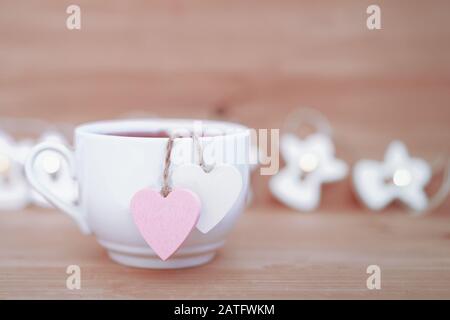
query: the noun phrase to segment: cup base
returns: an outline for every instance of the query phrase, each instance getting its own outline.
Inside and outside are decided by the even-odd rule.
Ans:
[[[99,243],[106,248],[109,256],[112,260],[120,264],[133,267],[155,269],[171,269],[186,268],[198,266],[208,263],[215,257],[217,250],[223,246],[224,241],[215,242],[201,245],[188,246],[180,249],[166,261],[161,260],[149,247],[140,247],[123,245],[98,239]]]
[[[158,257],[147,257],[116,252],[112,251],[108,251],[108,254],[111,259],[116,262],[123,265],[140,268],[159,269],[173,269],[186,268],[198,266],[205,264],[211,261],[215,256],[215,252],[207,253],[203,253],[198,255],[182,257],[172,257],[165,261],[162,260]]]

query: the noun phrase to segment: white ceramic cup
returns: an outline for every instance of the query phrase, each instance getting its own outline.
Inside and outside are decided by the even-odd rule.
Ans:
[[[48,142],[37,145],[31,152],[25,164],[26,175],[31,185],[51,203],[74,219],[85,234],[93,233],[101,245],[106,248],[110,257],[116,262],[130,266],[146,268],[180,268],[201,265],[212,260],[218,248],[223,246],[225,237],[244,208],[249,181],[249,170],[248,161],[250,134],[246,127],[236,124],[224,122],[168,119],[149,119],[147,120],[125,120],[97,122],[81,125],[75,129],[75,152],[71,151],[61,144]],[[166,261],[162,261],[146,243],[133,221],[130,211],[130,200],[136,192],[146,187],[161,189],[165,157],[168,138],[154,135],[163,132],[172,132],[182,130],[192,131],[200,122],[205,137],[198,138],[204,146],[205,161],[211,163],[224,163],[234,165],[242,173],[243,186],[237,201],[222,221],[206,235],[195,228],[177,252]],[[58,152],[67,160],[73,177],[78,182],[79,198],[76,203],[66,203],[48,190],[39,179],[36,166],[39,155],[46,150]],[[191,137],[175,139],[172,155],[172,169],[179,165],[187,163],[197,163],[195,145]],[[141,133],[153,135],[153,137],[143,137]]]

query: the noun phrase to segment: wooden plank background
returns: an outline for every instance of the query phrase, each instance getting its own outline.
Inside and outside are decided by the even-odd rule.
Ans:
[[[366,7],[374,1],[360,0],[296,1],[292,0],[136,1],[50,1],[0,0],[0,117],[35,117],[54,123],[78,124],[85,121],[141,114],[175,117],[218,118],[241,122],[255,128],[281,128],[287,112],[299,106],[312,106],[323,112],[330,120],[335,130],[339,156],[351,163],[362,157],[382,158],[386,146],[394,138],[404,140],[414,155],[433,161],[449,154],[450,128],[450,2],[445,0],[416,0],[376,1],[382,9],[382,30],[370,31],[366,28]],[[128,277],[151,279],[171,289],[165,297],[210,297],[192,288],[203,272],[203,284],[218,281],[206,269],[216,274],[223,289],[215,288],[211,297],[226,297],[278,297],[369,297],[357,290],[354,277],[372,257],[363,254],[368,250],[394,269],[390,274],[392,291],[384,291],[385,297],[449,297],[448,227],[449,199],[437,213],[438,217],[413,220],[397,207],[390,207],[381,218],[376,218],[358,204],[352,192],[349,180],[325,187],[319,215],[304,216],[313,230],[326,228],[317,235],[312,231],[302,238],[291,226],[298,217],[273,200],[267,189],[267,179],[255,174],[253,181],[255,192],[254,209],[244,217],[223,256],[213,264],[197,271],[167,273],[146,271],[126,271]],[[12,241],[15,227],[27,228],[34,211],[1,218],[1,272],[0,297],[31,297],[42,293],[39,284],[54,285],[56,273],[69,260],[57,235],[37,241],[37,234],[8,249],[5,243]],[[101,282],[123,271],[122,267],[111,264],[91,243],[72,233],[68,238],[69,247],[81,242],[87,249],[77,257],[93,268],[90,276],[94,282],[100,269],[107,273],[98,276]],[[35,267],[23,267],[24,273],[15,272],[22,263],[37,264],[47,260],[45,280],[34,282],[37,291],[25,289]],[[312,246],[306,250],[317,259],[310,260],[306,253],[290,257],[296,245],[317,244],[323,234],[328,235],[324,242],[340,241],[340,251]],[[79,32],[66,30],[66,6],[75,3],[81,7],[82,28]],[[118,289],[125,283],[125,279],[110,282],[103,292],[100,285],[84,297],[125,297]],[[254,224],[266,229],[274,221],[287,236],[275,243],[255,234]],[[44,227],[61,226],[62,234],[76,230],[65,218],[47,212],[41,214]],[[131,297],[163,297],[161,291],[153,296],[144,289],[155,289],[149,285],[139,288],[132,282],[140,293],[130,293]],[[437,190],[442,172],[438,169],[429,194]],[[57,245],[55,255],[43,247]],[[404,259],[394,257],[404,249]],[[246,291],[237,284],[246,284],[250,291]],[[19,120],[11,125],[21,129]],[[248,233],[255,239],[246,243]],[[343,283],[347,291],[338,290]],[[322,266],[334,258],[333,264]]]
[[[288,111],[299,106],[312,106],[322,111],[330,120],[335,130],[342,157],[351,163],[362,157],[381,158],[388,143],[395,138],[404,140],[415,154],[432,161],[448,151],[450,136],[450,52],[448,18],[450,3],[446,1],[377,1],[382,9],[382,30],[370,31],[366,28],[366,8],[372,1],[319,1],[231,0],[199,1],[77,1],[81,8],[82,28],[79,32],[66,29],[66,8],[72,1],[2,1],[0,13],[0,116],[37,117],[50,121],[74,123],[137,114],[180,117],[221,118],[238,121],[255,128],[280,128]],[[360,208],[348,191],[349,181],[335,185],[333,193],[325,193],[324,207]],[[267,190],[267,178],[255,177],[256,203],[274,203]]]

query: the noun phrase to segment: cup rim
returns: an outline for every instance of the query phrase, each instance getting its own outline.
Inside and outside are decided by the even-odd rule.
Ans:
[[[238,123],[216,120],[207,120],[187,118],[141,118],[139,119],[121,119],[107,120],[88,122],[80,125],[75,128],[75,135],[79,135],[96,137],[128,139],[143,139],[147,140],[164,139],[168,139],[168,136],[157,136],[153,137],[143,136],[132,136],[120,135],[120,133],[139,132],[152,132],[159,133],[162,131],[176,131],[180,128],[187,129],[187,127],[194,128],[195,123],[201,123],[206,129],[211,131],[216,130],[217,134],[209,134],[199,139],[208,138],[236,136],[248,133],[249,128]],[[184,137],[180,137],[180,139],[192,139],[188,136]],[[219,126],[224,129],[218,129]]]

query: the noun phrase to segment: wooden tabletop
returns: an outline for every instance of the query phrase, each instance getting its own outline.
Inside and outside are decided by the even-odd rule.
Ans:
[[[318,212],[311,214],[300,214],[281,209],[274,210],[250,209],[242,216],[226,245],[212,262],[202,267],[179,270],[148,270],[125,267],[112,262],[94,238],[81,235],[70,219],[53,210],[30,210],[17,213],[1,213],[0,218],[0,298],[49,298],[116,299],[120,298],[157,299],[210,299],[214,298],[247,299],[362,298],[450,298],[450,219],[443,215],[415,218],[403,213],[394,211],[382,214],[335,212]],[[79,265],[81,269],[81,290],[68,290],[66,286],[66,267],[73,264]],[[366,268],[370,265],[378,265],[381,269],[381,290],[368,290]]]

